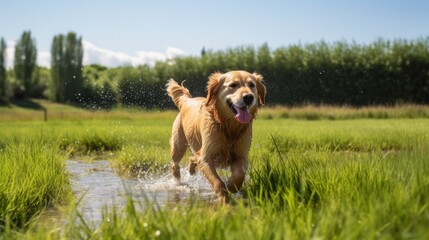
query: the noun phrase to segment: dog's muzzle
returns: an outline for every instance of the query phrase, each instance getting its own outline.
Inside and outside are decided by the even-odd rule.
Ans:
[[[252,105],[254,101],[254,95],[249,93],[250,94],[244,94],[243,97],[243,102],[248,106]]]
[[[234,104],[230,101],[227,101],[227,103],[235,117],[235,119],[239,122],[243,124],[249,123],[252,119],[254,117],[250,114],[249,110],[249,106],[253,103],[253,99],[254,99],[253,95],[249,95],[248,97],[243,96],[243,100],[244,104],[242,107],[240,107]]]

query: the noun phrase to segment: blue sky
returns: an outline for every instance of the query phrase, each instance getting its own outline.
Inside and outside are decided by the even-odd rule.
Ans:
[[[160,60],[177,55],[198,55],[203,47],[207,49],[218,50],[245,45],[258,46],[266,42],[272,48],[298,43],[310,43],[322,40],[330,42],[341,40],[355,41],[359,43],[370,43],[378,38],[391,39],[399,38],[412,39],[429,36],[429,1],[403,0],[315,1],[304,0],[298,1],[252,1],[233,0],[227,1],[192,1],[186,0],[168,1],[106,0],[102,1],[88,0],[75,0],[71,1],[57,0],[36,1],[4,0],[0,4],[0,34],[8,43],[9,48],[18,39],[24,30],[30,30],[37,43],[40,61],[47,61],[53,37],[57,34],[73,31],[82,36],[85,41],[85,50],[91,61],[95,62],[107,57],[116,61],[104,63],[117,65],[125,61],[141,61]]]

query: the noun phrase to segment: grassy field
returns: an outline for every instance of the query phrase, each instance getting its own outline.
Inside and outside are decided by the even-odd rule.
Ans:
[[[166,171],[166,166],[169,162],[169,148],[168,141],[175,112],[132,111],[92,112],[59,105],[55,111],[48,102],[40,102],[53,114],[57,110],[57,117],[52,117],[46,122],[29,117],[22,117],[18,112],[37,111],[14,106],[0,109],[0,114],[11,116],[15,113],[20,117],[0,117],[0,238],[55,239],[61,238],[76,239],[299,239],[429,239],[429,129],[428,108],[421,106],[404,106],[396,108],[378,108],[356,109],[327,107],[281,108],[264,110],[254,125],[254,135],[250,157],[250,168],[241,196],[233,196],[233,204],[225,206],[199,201],[191,201],[187,204],[172,204],[161,208],[144,200],[130,200],[124,209],[105,209],[101,223],[96,224],[83,220],[74,203],[64,160],[71,157],[99,157],[108,158],[119,172],[133,177],[139,170],[150,171]],[[48,225],[42,224],[38,217],[44,209],[61,206],[67,221]],[[80,117],[58,117],[64,111],[69,111]]]
[[[169,119],[175,115],[176,111],[163,111],[153,110],[149,111],[140,109],[120,108],[116,108],[110,111],[105,111],[98,109],[88,109],[85,111],[78,107],[67,105],[54,103],[44,100],[34,100],[30,101],[16,101],[4,106],[0,106],[0,121],[44,121],[44,109],[47,109],[47,117],[48,121],[55,120],[74,120],[78,121],[87,120],[125,120],[156,120]],[[259,119],[280,119],[319,120],[328,120],[367,119],[409,118],[429,118],[429,106],[408,104],[403,104],[394,106],[376,106],[362,107],[358,108],[345,106],[341,107],[320,105],[322,106],[307,105],[295,107],[274,106],[266,108],[262,108],[259,114]]]

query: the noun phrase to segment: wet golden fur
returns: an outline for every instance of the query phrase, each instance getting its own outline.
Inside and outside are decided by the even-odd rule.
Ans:
[[[173,124],[171,141],[170,139],[173,176],[180,181],[180,170],[179,163],[189,146],[193,154],[189,162],[189,172],[194,175],[196,169],[201,171],[209,181],[218,196],[220,202],[228,203],[228,191],[237,192],[241,187],[244,180],[248,162],[248,155],[252,138],[252,122],[257,112],[258,107],[264,105],[266,89],[261,75],[244,71],[232,71],[224,74],[216,72],[210,76],[207,86],[207,98],[200,97],[192,98],[188,90],[170,78],[166,86],[168,93],[178,107],[180,111]],[[243,109],[247,108],[252,117],[249,123],[241,123],[236,119],[232,104]],[[216,171],[216,167],[227,167],[230,167],[231,175],[226,185],[220,178]],[[249,98],[247,102],[243,100],[245,94]]]

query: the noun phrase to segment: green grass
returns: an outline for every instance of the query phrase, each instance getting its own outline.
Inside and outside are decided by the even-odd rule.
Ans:
[[[25,226],[44,209],[56,205],[64,204],[70,201],[72,196],[68,177],[65,167],[65,154],[61,152],[55,142],[47,141],[39,137],[34,137],[36,138],[23,140],[11,139],[7,142],[3,142],[0,150],[0,232]]]
[[[44,121],[44,113],[43,109],[46,109],[47,113],[47,121],[53,121],[64,120],[68,121],[72,120],[76,121],[89,120],[160,120],[173,117],[177,113],[174,111],[147,110],[139,108],[116,108],[112,110],[106,110],[95,108],[85,109],[74,106],[50,102],[46,100],[42,100],[32,99],[33,100],[21,101],[17,101],[5,106],[0,106],[0,122],[31,121]]]
[[[388,155],[382,158],[376,154],[341,156],[333,157],[327,154],[321,156],[314,152],[303,159],[297,155],[281,160],[284,156],[277,155],[272,162],[261,162],[254,164],[246,188],[247,198],[235,198],[234,203],[228,206],[222,206],[201,202],[193,202],[189,204],[175,205],[160,208],[144,201],[130,201],[124,209],[114,210],[105,210],[103,218],[99,226],[81,220],[77,211],[73,211],[63,233],[58,231],[50,233],[53,238],[63,237],[77,239],[238,239],[380,239],[426,239],[429,235],[427,228],[429,179],[426,175],[429,167],[426,157],[429,151],[423,150]],[[142,212],[140,205],[146,206]]]
[[[276,106],[262,109],[260,116],[263,118],[269,119],[276,118],[285,118],[307,120],[335,120],[358,119],[375,119],[408,118],[429,118],[429,107],[424,105],[402,104],[392,106],[375,106],[361,107],[339,106],[320,105],[322,106],[309,105],[290,107]]]
[[[363,239],[372,238],[404,238],[428,236],[425,226],[429,212],[429,178],[424,175],[429,169],[429,163],[427,157],[429,153],[427,148],[418,150],[394,152],[388,154],[380,152],[320,152],[316,150],[311,150],[305,153],[301,152],[291,152],[285,155],[277,155],[276,161],[268,160],[259,163],[252,172],[248,188],[252,199],[256,199],[261,206],[269,203],[276,208],[288,210],[290,214],[299,216],[298,221],[306,222],[305,216],[311,216],[312,228],[304,229],[308,237],[321,236],[328,239],[339,238]]]
[[[48,121],[67,120],[73,120],[77,121],[88,120],[161,120],[174,118],[176,111],[172,110],[165,111],[153,110],[148,110],[137,108],[124,108],[118,107],[111,110],[96,109],[84,109],[74,106],[50,102],[46,100],[34,99],[24,101],[16,101],[6,105],[0,105],[0,122],[29,121],[44,121],[44,113],[43,109],[46,109]],[[357,107],[320,105],[322,106],[307,105],[291,107],[277,106],[266,106],[259,111],[259,118],[266,119],[280,119],[319,120],[337,120],[360,119],[390,119],[407,118],[411,119],[422,118],[429,118],[429,106],[412,104],[398,104],[393,106],[379,106]]]
[[[58,120],[45,123],[40,121],[8,121],[0,123],[0,173],[1,193],[7,193],[14,197],[2,198],[2,208],[14,204],[2,218],[0,238],[107,239],[305,239],[429,239],[428,221],[429,206],[429,118],[394,117],[371,119],[359,117],[352,120],[341,120],[322,117],[315,121],[269,117],[263,112],[254,125],[254,134],[250,158],[250,166],[241,197],[233,196],[233,204],[226,206],[197,201],[162,207],[140,200],[131,200],[124,209],[105,209],[103,219],[99,225],[83,220],[72,203],[64,213],[68,223],[59,223],[47,226],[33,223],[30,219],[51,204],[67,202],[70,193],[68,175],[64,173],[64,160],[67,156],[103,154],[119,172],[132,176],[166,170],[169,163],[169,140],[174,114],[169,113],[147,113],[144,118],[114,118],[105,120],[91,119],[76,121]],[[181,165],[186,166],[186,156]]]

